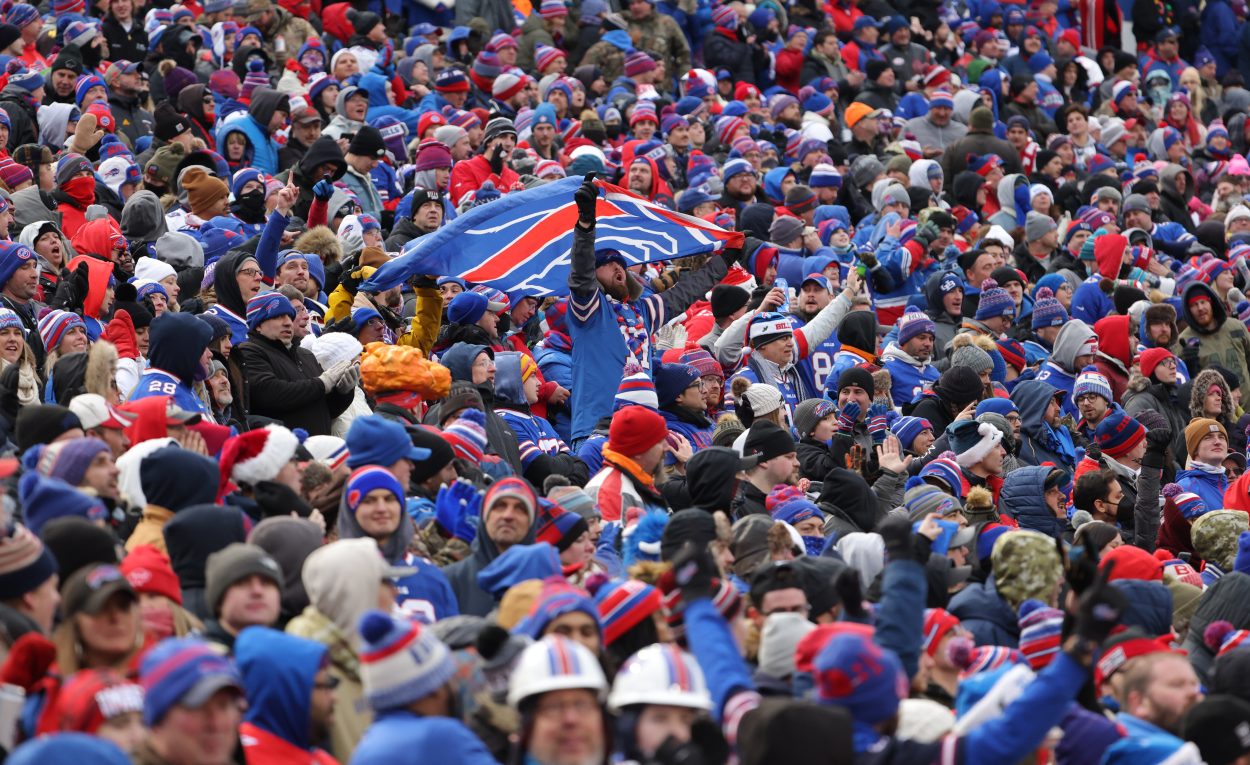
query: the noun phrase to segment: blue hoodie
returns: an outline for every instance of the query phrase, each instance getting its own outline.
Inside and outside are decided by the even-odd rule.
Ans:
[[[496,765],[496,761],[479,738],[458,720],[446,717],[422,717],[405,710],[389,710],[379,713],[357,747],[351,759],[352,765],[390,765],[396,762],[398,752],[443,752],[458,765]]]
[[[207,371],[200,369],[200,358],[212,339],[212,331],[208,324],[191,314],[167,312],[152,322],[150,335],[149,368],[139,379],[128,400],[135,400],[156,396],[171,396],[176,406],[185,411],[200,413],[207,417],[213,416],[206,405],[194,392],[192,386],[197,377]]]
[[[1018,521],[1020,528],[1039,531],[1053,538],[1061,536],[1066,527],[1066,519],[1057,518],[1046,505],[1044,496],[1046,476],[1055,468],[1030,466],[1017,468],[1006,476],[1000,494],[999,509]]]
[[[1076,451],[1069,432],[1064,428],[1053,428],[1042,419],[1048,404],[1059,392],[1055,387],[1045,381],[1029,380],[1019,384],[1013,389],[1011,398],[1020,410],[1021,420],[1021,441],[1019,457],[1026,465],[1039,465],[1045,462],[1050,462],[1071,472],[1075,469]]]
[[[241,631],[234,645],[235,657],[244,681],[248,705],[244,721],[276,735],[295,746],[310,751],[314,748],[310,738],[311,701],[315,677],[326,661],[327,647],[321,643],[289,635],[267,627],[251,626]]]
[[[404,123],[411,135],[415,136],[418,131],[418,125],[422,112],[417,110],[407,109],[392,105],[386,94],[387,78],[382,74],[371,72],[362,76],[357,86],[368,94],[369,104],[366,118],[370,121],[383,116],[392,116]]]

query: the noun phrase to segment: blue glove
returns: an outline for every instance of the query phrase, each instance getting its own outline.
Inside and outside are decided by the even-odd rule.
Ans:
[[[856,423],[862,410],[861,406],[855,400],[850,400],[842,406],[837,415],[838,430],[843,433],[848,435],[852,434]]]
[[[608,554],[612,557],[619,558],[619,552],[617,548],[617,540],[621,531],[621,525],[613,523],[603,524],[601,534],[596,546],[597,553],[602,554]]]
[[[868,423],[868,430],[874,444],[880,444],[884,443],[888,430],[888,422],[887,413],[891,410],[886,404],[879,402],[875,402],[869,407],[867,415]]]
[[[477,531],[476,525],[469,519],[477,516],[480,510],[481,498],[473,484],[462,481],[458,481],[448,486],[440,488],[436,501],[435,518],[440,527],[454,538],[470,543],[475,539]]]
[[[333,183],[327,179],[323,179],[314,184],[313,189],[313,195],[316,200],[327,201],[333,196],[334,190]]]

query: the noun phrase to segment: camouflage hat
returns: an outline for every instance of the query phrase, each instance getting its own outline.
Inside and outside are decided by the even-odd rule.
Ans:
[[[1016,530],[1004,534],[995,542],[991,557],[998,592],[1015,611],[1024,600],[1032,598],[1051,604],[1056,591],[1056,586],[1062,578],[1062,565],[1053,539],[1039,532],[1024,530]]]
[[[1238,547],[1240,533],[1250,530],[1250,516],[1244,511],[1223,509],[1209,512],[1194,520],[1191,527],[1191,537],[1195,552],[1204,560],[1215,564],[1226,572],[1232,570]]]

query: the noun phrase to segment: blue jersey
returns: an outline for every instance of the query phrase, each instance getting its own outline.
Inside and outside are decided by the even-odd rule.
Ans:
[[[570,452],[568,447],[554,430],[551,425],[544,420],[522,412],[501,408],[495,411],[508,425],[516,435],[523,470],[527,469],[534,459],[544,454],[551,455]]]
[[[396,579],[396,604],[401,612],[429,624],[459,614],[458,603],[443,570],[424,558],[408,553],[397,564],[403,567],[417,569],[414,573]]]
[[[132,401],[155,396],[170,396],[175,406],[184,411],[199,413],[212,421],[212,414],[203,401],[193,391],[190,385],[184,383],[171,373],[155,368],[148,368],[138,380],[128,399]]]

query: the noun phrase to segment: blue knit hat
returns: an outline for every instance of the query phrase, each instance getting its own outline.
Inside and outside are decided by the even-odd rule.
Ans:
[[[936,326],[934,322],[929,316],[913,306],[907,306],[904,315],[898,320],[898,343],[900,347],[921,334],[926,334],[934,335],[936,331]]]
[[[669,364],[661,363],[654,368],[654,382],[659,405],[664,406],[672,403],[689,387],[700,380],[699,372],[691,366],[684,364]]]
[[[649,375],[638,367],[634,367],[634,371],[625,370],[628,374],[624,375],[619,385],[613,401],[613,411],[617,411],[625,406],[636,405],[645,406],[652,409],[658,409],[659,403],[656,386]]]
[[[497,599],[502,598],[508,589],[524,581],[535,579],[545,580],[551,577],[562,577],[563,572],[558,549],[552,544],[545,541],[537,541],[532,544],[522,544],[514,545],[497,557],[477,574],[476,580],[477,586]]]
[[[529,614],[513,628],[512,633],[526,635],[535,640],[540,639],[547,626],[555,619],[564,614],[580,611],[590,616],[602,631],[599,612],[594,602],[584,590],[573,586],[562,580],[553,578],[544,582],[542,589]]]
[[[901,416],[890,427],[891,432],[898,438],[904,450],[910,450],[916,437],[925,430],[932,430],[932,424],[926,419],[913,416]]]
[[[823,513],[814,503],[809,500],[804,492],[797,487],[780,484],[770,492],[765,501],[765,506],[769,513],[775,521],[782,521],[793,525],[811,518],[823,518]]]
[[[1003,316],[1011,317],[1015,315],[1016,307],[1014,301],[1006,290],[1001,288],[993,279],[986,279],[981,286],[982,292],[975,316],[976,321]]]
[[[1031,323],[1032,330],[1036,330],[1041,328],[1062,326],[1069,321],[1069,315],[1060,302],[1053,296],[1053,292],[1048,288],[1044,287],[1036,291]]]
[[[161,721],[171,707],[181,705],[197,708],[210,699],[216,692],[225,688],[233,688],[243,695],[244,685],[233,661],[200,638],[172,638],[160,642],[144,657],[140,667],[140,681],[144,690],[143,720],[146,727],[152,727]]]
[[[1084,394],[1093,393],[1103,397],[1108,403],[1112,403],[1114,399],[1108,379],[1098,371],[1095,366],[1090,365],[1083,368],[1076,378],[1071,400],[1076,401]]]
[[[491,303],[486,296],[480,293],[468,291],[457,294],[448,307],[448,321],[453,324],[476,324],[485,314],[489,310],[495,312],[503,310],[504,306],[499,303]]]
[[[360,675],[366,700],[375,712],[405,707],[434,693],[451,679],[457,670],[448,647],[438,639],[432,630],[409,618],[391,616],[375,609],[364,614],[358,625],[363,644],[360,656]]]
[[[103,79],[96,75],[92,74],[89,74],[79,77],[75,85],[75,101],[77,105],[81,107],[87,92],[93,87],[99,86],[104,88],[107,94],[108,89]],[[32,90],[35,88],[28,88]]]
[[[35,253],[27,246],[14,242],[0,242],[0,287],[4,286],[13,276],[15,272],[27,262],[36,258]]]
[[[1146,428],[1116,405],[1104,418],[1096,428],[1094,437],[1101,450],[1106,454],[1114,458],[1125,455],[1145,437]]]
[[[414,446],[403,425],[378,415],[364,415],[354,419],[345,439],[350,453],[347,464],[352,469],[367,465],[390,466],[402,458],[418,461],[428,459],[431,453],[428,449]]]
[[[246,321],[250,330],[256,330],[260,324],[267,320],[284,316],[295,318],[296,312],[289,299],[276,290],[268,292],[262,292],[249,300],[246,307]]]
[[[978,417],[983,414],[988,413],[993,413],[1005,417],[1011,414],[1018,414],[1019,410],[1017,406],[1010,398],[1000,397],[991,397],[980,402],[975,409],[974,416]]]
[[[954,496],[962,496],[963,481],[961,468],[956,461],[956,456],[954,452],[948,451],[941,454],[922,468],[919,475],[922,480],[931,478],[943,483]]]
[[[897,713],[900,700],[907,695],[907,678],[895,653],[877,645],[870,637],[849,632],[834,635],[819,653],[814,662],[817,696],[821,703],[843,707],[848,710],[856,723],[875,725],[891,718]]]
[[[96,765],[127,765],[132,761],[115,743],[95,735],[69,730],[27,741],[13,751],[6,759],[7,765],[75,765],[86,762]]]
[[[57,518],[72,516],[84,517],[94,521],[101,521],[108,517],[108,512],[100,499],[87,495],[59,478],[45,476],[33,471],[23,475],[19,482],[19,499],[25,511],[25,518],[28,528],[38,536],[46,523]]]
[[[350,475],[344,487],[343,496],[347,509],[354,515],[361,504],[370,492],[380,489],[388,491],[392,493],[401,507],[405,504],[404,489],[400,483],[389,470],[383,467],[374,465],[369,465],[357,469]]]

